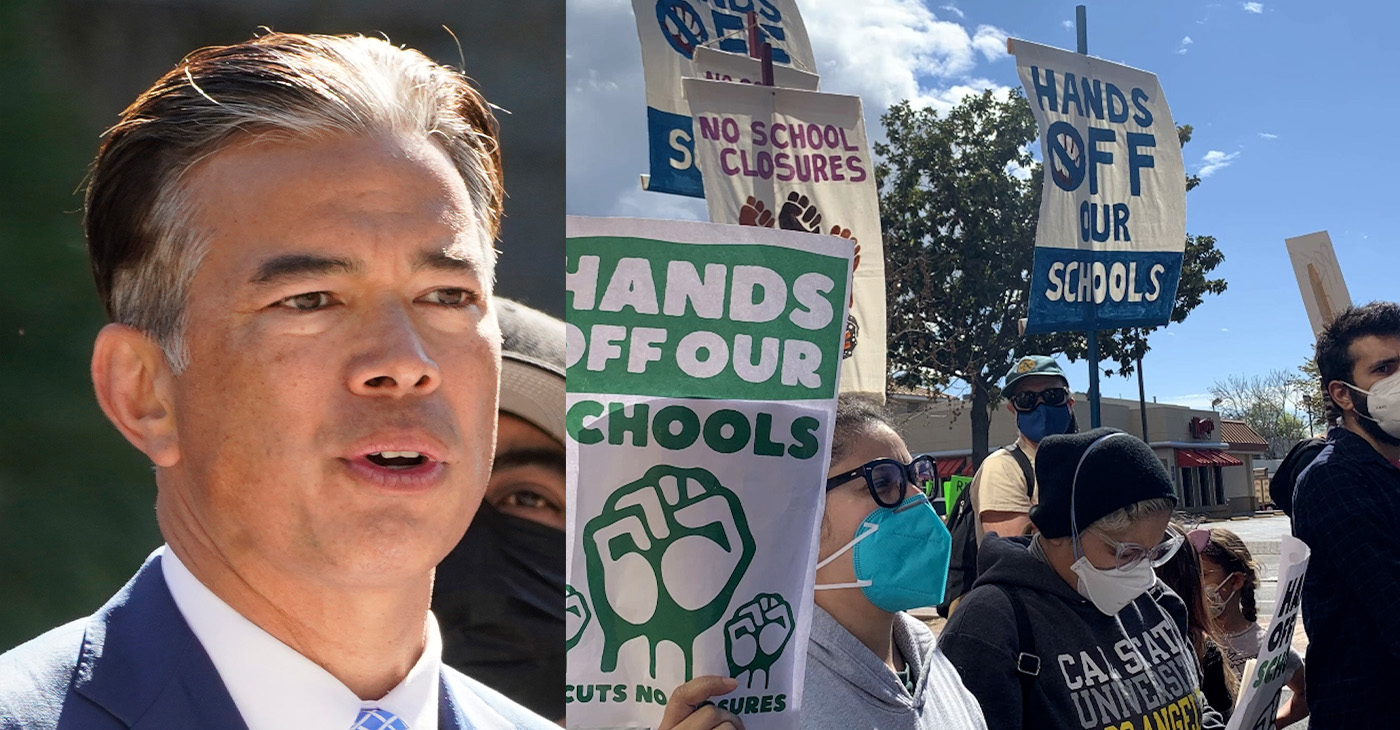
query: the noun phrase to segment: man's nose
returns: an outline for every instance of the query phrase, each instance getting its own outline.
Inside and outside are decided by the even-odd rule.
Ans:
[[[428,354],[418,326],[408,305],[397,302],[382,302],[364,315],[367,320],[361,331],[362,342],[357,343],[360,352],[352,363],[347,385],[356,395],[387,396],[427,395],[437,389],[441,376],[437,363]]]

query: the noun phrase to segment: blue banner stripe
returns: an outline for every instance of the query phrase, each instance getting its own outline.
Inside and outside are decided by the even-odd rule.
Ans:
[[[1039,247],[1035,251],[1026,334],[1035,334],[1058,331],[1083,331],[1164,325],[1169,322],[1180,277],[1183,253],[1177,252],[1083,250]]]
[[[650,178],[648,189],[652,191],[703,198],[704,193],[701,175],[694,163],[694,144],[692,117],[679,115],[648,107],[647,114],[650,160]]]

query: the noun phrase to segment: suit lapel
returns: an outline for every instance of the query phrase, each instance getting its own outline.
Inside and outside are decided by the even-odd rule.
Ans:
[[[101,706],[133,730],[183,727],[216,730],[248,730],[210,659],[177,608],[161,573],[159,556],[151,557],[133,579],[89,621],[75,675],[74,691]]]
[[[440,675],[439,706],[439,719],[438,730],[471,730],[471,725],[467,720],[459,704],[450,689],[445,676]]]

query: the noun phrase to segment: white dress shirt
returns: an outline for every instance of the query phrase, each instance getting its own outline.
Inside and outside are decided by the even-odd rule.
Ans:
[[[362,708],[376,707],[397,714],[411,730],[437,730],[442,647],[438,625],[430,612],[425,617],[425,650],[402,682],[379,700],[363,701],[331,674],[242,616],[206,587],[186,568],[167,545],[155,551],[160,554],[162,571],[175,604],[212,661],[249,730],[350,730]]]

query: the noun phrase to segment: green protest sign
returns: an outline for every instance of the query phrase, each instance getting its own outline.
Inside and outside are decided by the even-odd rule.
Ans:
[[[739,689],[718,701],[743,712],[750,730],[797,728],[821,507],[840,365],[852,246],[841,238],[715,224],[570,218],[568,248],[568,481],[567,700],[570,728],[654,727],[673,688],[697,675],[716,674],[739,678]]]

